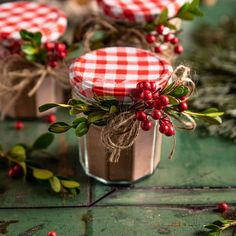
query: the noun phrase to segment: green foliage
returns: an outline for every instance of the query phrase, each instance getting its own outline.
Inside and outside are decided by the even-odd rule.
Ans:
[[[11,164],[17,164],[21,166],[25,177],[29,176],[35,178],[33,179],[39,180],[39,183],[43,182],[47,182],[54,192],[58,193],[65,190],[69,193],[74,195],[78,193],[79,183],[76,181],[57,176],[51,171],[47,169],[41,168],[41,165],[37,163],[31,158],[31,154],[36,151],[40,151],[45,149],[49,147],[52,143],[54,139],[53,134],[49,133],[45,133],[40,136],[36,139],[32,145],[18,144],[14,145],[8,152],[5,153],[0,145],[0,161],[7,161]]]
[[[223,232],[229,228],[234,227],[236,227],[236,221],[234,220],[219,220],[212,223],[213,224],[204,225],[204,228],[208,230],[210,230],[206,232],[206,236],[219,236],[223,235]],[[235,236],[235,230],[232,235],[233,236]]]
[[[51,124],[49,128],[49,131],[55,133],[63,133],[68,131],[68,130],[72,128],[73,127],[64,122],[56,122],[52,124]]]

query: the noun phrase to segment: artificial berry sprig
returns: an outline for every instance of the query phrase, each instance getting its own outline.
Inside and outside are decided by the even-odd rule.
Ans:
[[[185,3],[179,10],[175,16],[171,17],[168,16],[168,9],[164,8],[162,12],[158,18],[152,23],[148,23],[145,27],[146,32],[147,32],[146,36],[146,40],[152,47],[155,52],[160,54],[168,48],[172,48],[173,52],[176,54],[182,54],[184,50],[183,46],[179,43],[180,41],[178,36],[181,32],[177,30],[176,26],[171,23],[172,20],[178,18],[182,20],[193,20],[197,16],[203,16],[203,13],[200,11],[199,6],[200,0],[194,0],[190,3]]]
[[[23,178],[24,176],[27,180],[29,176],[29,178],[33,178],[42,182],[47,182],[49,186],[51,186],[52,190],[57,193],[62,192],[68,192],[74,195],[78,194],[80,184],[76,181],[63,177],[55,175],[52,171],[40,167],[40,164],[31,158],[33,153],[36,151],[42,151],[46,149],[53,141],[54,137],[51,133],[47,133],[40,136],[32,145],[20,144],[15,145],[11,147],[9,151],[5,152],[0,147],[0,160],[9,164],[8,176],[14,179]]]
[[[43,44],[42,41],[42,34],[39,32],[33,33],[25,30],[21,30],[20,33],[21,39],[18,41],[13,40],[8,42],[9,45],[7,47],[11,54],[17,54],[21,56],[26,58],[29,61],[37,62],[43,64],[43,65],[47,65],[53,68],[57,67],[60,61],[64,60],[66,57],[68,52],[66,44],[59,42],[47,42]]]

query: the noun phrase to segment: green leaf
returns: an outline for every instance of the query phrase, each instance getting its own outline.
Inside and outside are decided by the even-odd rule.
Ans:
[[[72,107],[71,105],[63,104],[52,103],[49,103],[42,105],[39,107],[39,111],[42,112],[43,112],[56,107],[70,108]]]
[[[77,126],[75,131],[76,135],[76,136],[80,137],[84,135],[88,132],[89,128],[89,126],[87,122],[82,122],[77,125],[79,126]]]
[[[163,25],[161,24],[165,25],[167,23],[168,19],[168,8],[165,7],[162,11],[160,15],[158,24],[160,24]]]
[[[177,17],[179,17],[183,14],[189,9],[190,3],[185,3],[179,10],[176,16]]]
[[[194,116],[205,117],[205,116],[210,117],[215,117],[224,115],[224,112],[210,112],[206,113],[206,111],[201,113],[198,113],[192,112],[188,110],[184,112],[188,113],[187,114]]]
[[[41,45],[42,36],[41,32],[38,32],[34,33],[33,39],[37,46],[40,47]]]
[[[33,168],[33,176],[37,179],[43,180],[47,180],[53,177],[53,173],[51,171],[44,169]]]
[[[26,59],[29,61],[36,61],[37,57],[34,53],[33,55],[25,55]]]
[[[86,104],[81,104],[79,105],[74,105],[70,110],[70,115],[76,115],[82,113],[82,112],[86,112],[88,109],[88,105]]]
[[[56,122],[52,124],[51,124],[48,130],[53,133],[63,133],[67,131],[73,127],[64,122]]]
[[[183,85],[181,85],[177,87],[170,93],[172,96],[178,97],[182,97],[187,95],[189,91],[187,87]]]
[[[74,120],[72,124],[73,128],[75,128],[82,122],[86,122],[87,123],[88,122],[87,118],[83,117],[78,117],[80,118],[77,118]]]
[[[93,112],[88,115],[88,121],[89,123],[93,123],[103,119],[103,118],[106,113],[105,111],[95,111],[97,112]]]
[[[50,184],[54,192],[58,193],[59,191],[60,193],[61,187],[61,183],[59,179],[57,178],[59,177],[54,176],[53,177],[49,179]]]
[[[167,21],[166,26],[171,29],[176,31],[177,29],[176,25],[172,24],[168,22]]]
[[[210,124],[217,125],[218,125],[222,124],[222,120],[219,116],[213,117],[206,116],[204,117],[198,117],[201,119],[206,122]]]
[[[170,95],[167,95],[168,99],[169,97],[170,104],[174,105],[178,105],[179,103],[178,99],[177,99],[174,97]]]
[[[77,196],[77,192],[75,188],[70,188],[68,189],[71,194],[75,196],[76,194]]]
[[[44,134],[43,134],[36,140],[32,146],[32,149],[34,150],[45,149],[49,147],[47,146],[50,146],[54,139],[54,135],[50,133],[46,133]]]
[[[112,114],[116,113],[120,110],[115,106],[113,104],[110,108],[109,113]]]
[[[207,224],[209,225],[204,225],[204,228],[212,230],[219,230],[220,228],[220,227],[214,224]]]
[[[34,35],[34,34],[28,31],[22,29],[21,31],[20,29],[20,35],[22,40],[27,41],[31,41],[33,39]]]
[[[187,20],[190,21],[194,19],[194,14],[193,14],[190,12],[184,12],[186,13],[182,13],[179,17],[180,18],[183,20]]]
[[[60,180],[62,185],[66,188],[70,189],[79,188],[80,186],[81,185],[77,182],[72,180]]]
[[[22,167],[24,175],[25,177],[27,173],[27,167],[25,162],[18,162],[18,164]]]
[[[21,46],[22,51],[26,54],[29,55],[33,55],[37,53],[37,48],[36,48],[32,45],[25,44]]]
[[[74,106],[78,105],[82,105],[86,104],[86,103],[80,100],[76,99],[71,99],[68,101],[68,105]]]
[[[172,82],[172,83],[165,88],[165,89],[160,92],[161,96],[163,94],[167,94],[171,91],[172,91],[175,85],[175,82]]]
[[[16,145],[14,146],[10,149],[9,154],[13,159],[15,159],[20,162],[23,161],[27,160],[26,159],[26,151],[24,147],[20,145]]]

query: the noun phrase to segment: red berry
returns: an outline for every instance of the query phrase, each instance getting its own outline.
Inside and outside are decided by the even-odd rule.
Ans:
[[[176,46],[175,46],[174,50],[176,54],[182,54],[184,50],[182,45],[178,45]]]
[[[169,41],[173,44],[177,44],[179,41],[180,40],[176,37],[173,38]]]
[[[12,178],[14,177],[14,172],[13,168],[10,168],[8,171],[8,176]]]
[[[178,98],[181,100],[182,101],[186,99],[187,98],[183,96]]]
[[[13,170],[16,172],[14,173],[21,174],[23,170],[21,166],[17,164],[17,166],[16,164],[13,168]]]
[[[157,88],[157,86],[156,82],[150,82],[150,89],[153,93],[156,92]]]
[[[165,26],[163,25],[158,25],[156,28],[156,32],[160,34],[162,34],[164,32]]]
[[[161,110],[163,107],[160,100],[155,100],[153,104],[153,107],[158,110]]]
[[[161,46],[156,46],[154,49],[156,53],[161,53],[162,51],[162,50]]]
[[[218,206],[218,211],[223,212],[227,211],[229,207],[227,203],[225,202],[221,202],[223,203],[219,203]]]
[[[153,96],[153,100],[155,100],[159,99],[159,94],[158,93],[154,93]]]
[[[142,92],[144,90],[143,83],[144,82],[139,82],[136,87],[136,89],[140,92]]]
[[[20,177],[23,173],[22,167],[21,166],[17,164],[17,165],[14,166],[10,168],[8,172],[8,176],[12,178],[16,178]]]
[[[152,124],[151,121],[147,120],[143,121],[141,124],[141,128],[145,131],[147,131],[151,129],[152,128]]]
[[[59,59],[63,59],[66,58],[67,54],[65,51],[59,51],[57,55]]]
[[[161,105],[165,107],[166,106],[169,104],[169,98],[167,96],[163,95],[162,94],[159,98]]]
[[[24,125],[22,121],[17,121],[15,124],[15,129],[19,130],[23,129]]]
[[[55,46],[55,44],[51,42],[46,42],[44,45],[44,46],[47,51],[51,51],[54,50]]]
[[[140,98],[146,101],[151,100],[152,99],[152,95],[151,91],[147,90],[145,90],[141,93]]]
[[[152,118],[155,120],[157,120],[161,119],[162,115],[161,111],[159,110],[154,110],[152,114]]]
[[[57,236],[57,233],[53,231],[49,232],[48,232],[47,236]]]
[[[169,125],[168,125],[164,123],[160,125],[159,130],[160,132],[164,134],[168,132],[169,128]]]
[[[143,82],[143,86],[144,90],[151,90],[151,84],[148,82]]]
[[[57,119],[56,115],[52,114],[51,114],[47,116],[47,121],[50,123],[54,123]]]
[[[55,46],[56,51],[59,52],[64,52],[66,49],[66,45],[62,43],[56,43]]]
[[[164,36],[164,41],[166,42],[170,42],[170,41],[172,38],[173,37],[169,34],[168,34]]]
[[[55,68],[58,66],[58,62],[56,61],[50,61],[48,64],[50,67]]]
[[[188,104],[185,102],[181,102],[181,104],[180,102],[178,106],[179,112],[183,112],[188,109]]]
[[[147,118],[147,116],[145,112],[143,111],[138,111],[137,113],[136,111],[136,116],[137,120],[141,121],[145,121]]]
[[[146,41],[151,44],[155,42],[156,40],[156,39],[155,35],[149,34],[147,34],[146,37]]]
[[[167,136],[171,136],[175,135],[175,131],[173,126],[171,125],[169,125],[169,130],[164,134]]]
[[[153,108],[153,102],[151,101],[146,101],[145,104],[146,108],[151,109]]]

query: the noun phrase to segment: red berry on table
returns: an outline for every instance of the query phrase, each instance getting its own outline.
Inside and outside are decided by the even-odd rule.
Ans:
[[[156,32],[160,34],[162,34],[164,32],[165,26],[163,25],[158,25],[156,28]]]
[[[140,98],[146,101],[151,100],[152,99],[152,95],[151,91],[147,90],[145,90],[140,94]]]
[[[184,50],[182,45],[178,45],[176,46],[175,46],[174,50],[176,54],[182,54]]]
[[[169,98],[167,96],[163,95],[162,94],[159,98],[161,105],[165,107],[166,106],[169,104]]]
[[[156,92],[157,88],[157,86],[156,82],[150,82],[150,86],[151,88],[150,89],[153,93]]]
[[[151,90],[151,86],[150,82],[143,82],[143,89],[146,90]]]
[[[152,114],[153,115],[151,115],[154,120],[157,120],[161,119],[162,115],[161,111],[159,110],[154,110]]]
[[[169,41],[173,44],[177,44],[179,41],[180,40],[176,37],[173,38]]]
[[[57,236],[57,233],[53,231],[49,232],[48,232],[47,236]]]
[[[155,100],[153,104],[153,107],[158,110],[161,110],[163,107],[160,100]]]
[[[152,122],[148,120],[146,120],[141,123],[141,128],[145,131],[149,131],[152,127]]]
[[[170,41],[172,38],[173,37],[169,34],[168,34],[164,36],[164,41],[166,42],[170,42]]]
[[[164,134],[168,132],[169,128],[169,125],[168,125],[164,123],[160,125],[159,130],[160,132]]]
[[[61,51],[57,53],[57,55],[59,59],[63,59],[66,58],[67,54],[65,51]]]
[[[44,46],[47,51],[51,51],[54,50],[55,46],[55,44],[51,42],[46,42],[44,45]]]
[[[55,68],[58,66],[58,62],[56,61],[50,61],[48,64],[50,67]]]
[[[179,112],[183,112],[188,109],[188,104],[185,102],[181,102],[181,104],[180,102],[178,106]]]
[[[161,46],[156,46],[154,49],[155,52],[157,53],[161,53],[162,51],[162,50]]]
[[[62,43],[56,43],[55,46],[56,51],[61,52],[62,52],[66,51],[66,45]]]
[[[138,111],[137,113],[136,111],[136,116],[137,120],[142,121],[143,121],[147,120],[147,116],[145,112],[143,111]]]
[[[229,207],[227,203],[225,202],[220,203],[218,205],[218,209],[217,207],[218,211],[223,212],[227,211]]]
[[[136,87],[136,89],[140,92],[142,92],[144,90],[143,83],[144,82],[139,82]]]
[[[147,34],[146,37],[146,41],[151,44],[155,42],[156,40],[156,36],[151,34]]]
[[[17,121],[15,124],[15,129],[19,130],[23,129],[24,125],[22,121]]]
[[[171,125],[169,125],[169,130],[164,134],[167,136],[171,136],[175,135],[175,131],[173,126]]]
[[[52,123],[56,122],[57,118],[56,115],[52,114],[51,114],[47,116],[47,121],[50,123]]]

